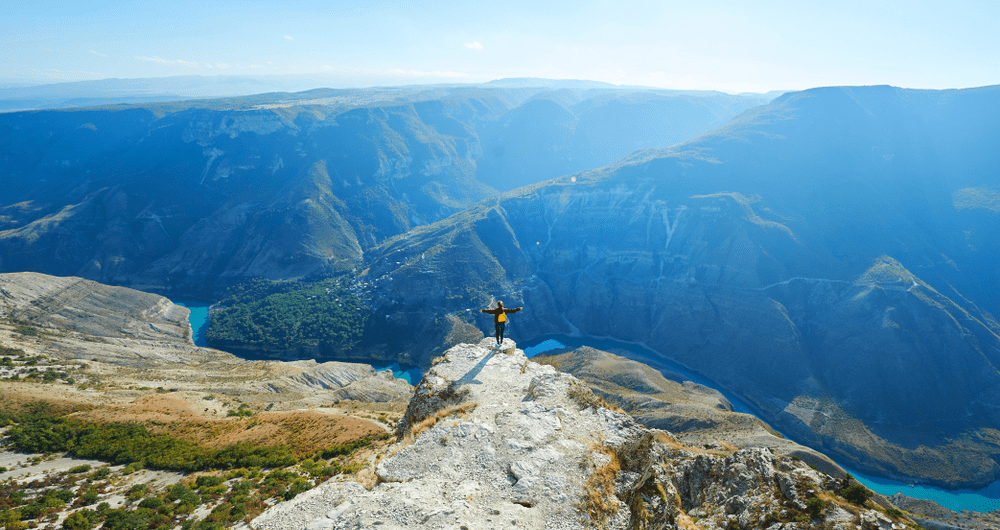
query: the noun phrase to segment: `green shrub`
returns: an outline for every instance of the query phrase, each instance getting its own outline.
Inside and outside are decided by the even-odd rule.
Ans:
[[[807,510],[811,516],[816,517],[823,513],[827,506],[827,501],[824,500],[818,497],[811,497],[806,502],[807,506]]]
[[[129,464],[122,473],[129,474],[141,468],[162,469],[190,472],[211,469],[231,469],[243,467],[284,467],[297,463],[288,446],[257,446],[247,443],[241,443],[219,450],[208,449],[192,442],[161,434],[153,434],[141,425],[130,423],[94,424],[74,419],[57,418],[49,416],[32,416],[23,418],[7,431],[11,444],[18,452],[33,453],[45,453],[68,452],[76,457],[103,460],[118,465]]]
[[[299,494],[311,489],[311,485],[304,478],[296,478],[283,495],[284,500],[290,500]]]
[[[16,332],[26,336],[33,336],[37,337],[40,334],[38,330],[28,325],[21,324],[16,326],[15,330]]]
[[[131,500],[136,500],[131,497],[140,498],[149,490],[148,485],[144,484],[136,484],[131,486],[127,493]]]
[[[238,410],[228,410],[227,416],[232,417],[251,417],[254,413],[247,404],[244,403],[239,406]]]
[[[47,493],[46,497],[54,498],[64,503],[67,503],[73,500],[75,497],[74,493],[68,490],[52,490]]]
[[[196,506],[201,504],[201,499],[196,493],[182,483],[177,483],[169,488],[165,499],[172,502],[177,501],[181,504],[186,504]]]
[[[150,514],[148,510],[140,509],[135,510],[115,509],[110,509],[105,512],[105,522],[102,528],[104,530],[147,530]]]
[[[297,460],[291,453],[291,448],[287,446],[257,446],[247,443],[238,443],[224,449],[215,454],[213,465],[219,469],[231,469],[243,467],[267,467],[272,468],[285,467],[295,464]]]
[[[196,486],[199,488],[207,486],[216,486],[224,482],[224,478],[217,476],[199,476],[196,480]]]
[[[142,500],[137,507],[150,509],[155,510],[164,505],[165,504],[162,498],[158,497],[147,497]]]
[[[63,523],[63,528],[66,530],[89,530],[94,527],[99,520],[99,516],[96,512],[86,509],[81,509],[70,514]]]
[[[84,506],[88,506],[93,504],[97,501],[99,497],[97,493],[92,491],[87,492],[82,494],[79,498],[79,503]]]
[[[72,474],[83,473],[91,470],[91,466],[86,464],[82,465],[76,466],[68,470],[68,473]]]
[[[360,448],[368,446],[377,440],[382,440],[391,436],[387,433],[383,433],[382,435],[370,436],[345,444],[332,446],[319,452],[317,456],[318,459],[329,459],[344,455],[348,455]]]
[[[244,495],[248,494],[251,488],[250,482],[246,480],[242,480],[231,488],[231,491],[235,494],[239,494]]]
[[[203,502],[207,502],[211,499],[217,498],[222,495],[226,493],[228,489],[226,485],[221,484],[216,486],[207,486],[203,487],[198,490],[201,495]]]
[[[850,502],[857,505],[862,506],[870,499],[873,493],[861,484],[852,484],[840,490],[839,494],[844,498]]]
[[[37,502],[20,507],[18,510],[21,520],[29,520],[37,518],[46,511],[46,507],[41,503]]]

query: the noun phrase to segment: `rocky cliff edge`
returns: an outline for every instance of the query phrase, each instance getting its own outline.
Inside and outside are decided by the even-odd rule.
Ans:
[[[887,529],[905,527],[905,520],[893,519],[872,502],[863,507],[850,504],[834,493],[844,483],[792,458],[781,457],[764,448],[702,450],[683,446],[670,432],[645,429],[629,415],[609,408],[577,378],[531,361],[508,339],[499,350],[489,338],[478,343],[456,345],[439,358],[418,386],[397,431],[398,441],[354,482],[331,481],[268,510],[249,524],[253,530],[315,530],[361,528],[401,529],[406,528],[488,529],[501,528],[680,528],[721,529],[775,528]]]

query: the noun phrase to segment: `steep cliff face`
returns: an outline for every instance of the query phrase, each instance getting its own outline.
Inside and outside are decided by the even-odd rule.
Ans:
[[[764,448],[701,450],[683,446],[668,432],[646,430],[626,414],[608,409],[575,377],[529,361],[509,340],[496,350],[490,338],[477,345],[465,344],[449,349],[418,386],[399,430],[400,441],[375,467],[368,488],[357,482],[328,482],[262,514],[248,525],[253,529],[426,528],[589,528],[700,529],[761,528],[787,523],[836,528],[902,528],[906,520],[893,521],[870,504],[863,508],[850,506],[830,490],[839,488],[839,481],[790,458],[778,457]]]
[[[448,312],[480,307],[495,297],[526,308],[516,319],[518,337],[531,337],[548,333],[576,333],[639,342],[714,379],[752,403],[769,422],[874,473],[915,477],[947,485],[981,485],[1000,478],[997,394],[1000,383],[1000,327],[990,313],[997,308],[987,261],[999,259],[993,245],[977,245],[981,233],[994,231],[993,196],[982,190],[990,175],[957,173],[951,163],[972,168],[995,158],[995,153],[976,150],[978,134],[989,134],[996,123],[966,113],[969,100],[1000,99],[998,89],[937,93],[874,87],[862,89],[824,89],[789,95],[744,115],[709,135],[669,150],[642,152],[607,168],[520,189],[384,244],[370,274],[393,278],[380,293],[398,304],[434,305]],[[951,120],[969,121],[963,146],[941,140],[939,131],[955,125]],[[939,110],[951,104],[957,109],[952,116]]]

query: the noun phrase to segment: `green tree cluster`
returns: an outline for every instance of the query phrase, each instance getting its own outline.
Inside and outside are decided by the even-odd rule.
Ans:
[[[231,288],[226,299],[220,302],[224,309],[213,310],[206,338],[210,345],[221,348],[259,348],[278,351],[317,347],[334,352],[342,351],[353,346],[361,337],[369,312],[360,299],[353,295],[338,282],[331,280],[312,282],[278,282],[261,279],[254,279]]]
[[[860,483],[850,474],[846,474],[840,481],[840,487],[838,494],[850,502],[857,505],[862,506],[873,496],[873,492]]]
[[[298,462],[288,446],[258,446],[242,442],[219,450],[202,447],[196,443],[165,435],[151,433],[142,425],[131,423],[94,424],[71,418],[63,418],[37,414],[26,414],[16,418],[17,422],[8,432],[10,445],[17,451],[28,453],[44,453],[67,452],[79,458],[91,458],[118,464],[127,464],[150,468],[191,472],[210,469],[229,469],[243,467],[284,467]]]

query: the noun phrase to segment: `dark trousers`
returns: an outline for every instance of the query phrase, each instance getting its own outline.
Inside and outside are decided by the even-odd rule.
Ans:
[[[498,344],[502,344],[504,337],[505,323],[496,323],[496,339]]]

